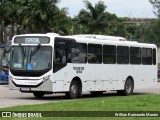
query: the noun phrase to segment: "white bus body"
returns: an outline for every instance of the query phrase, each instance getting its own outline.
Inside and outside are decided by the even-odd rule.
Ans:
[[[48,34],[30,34],[26,35],[22,35],[14,36],[12,40],[12,44],[11,59],[9,77],[9,85],[10,89],[14,89],[19,90],[23,92],[31,92],[37,97],[42,97],[46,93],[66,93],[70,98],[74,98],[82,96],[82,92],[90,92],[94,94],[99,94],[106,91],[112,90],[116,91],[120,94],[128,95],[132,94],[133,90],[134,89],[151,87],[157,84],[157,49],[156,45],[152,44],[141,43],[124,41],[107,40],[103,40],[92,38],[88,38],[76,36],[60,36]]]

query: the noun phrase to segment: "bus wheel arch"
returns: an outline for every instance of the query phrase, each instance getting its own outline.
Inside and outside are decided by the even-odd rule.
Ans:
[[[74,99],[78,97],[81,97],[82,95],[82,83],[80,78],[78,77],[74,77],[71,82],[70,85],[69,90],[70,91],[66,93],[66,96],[72,99]]]
[[[123,95],[127,96],[133,94],[134,84],[134,80],[132,76],[128,76],[125,82],[124,86],[124,90],[117,90],[117,92],[119,95]]]

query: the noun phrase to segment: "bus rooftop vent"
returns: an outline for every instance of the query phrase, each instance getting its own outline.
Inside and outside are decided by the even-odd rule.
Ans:
[[[111,40],[116,41],[125,41],[127,40],[123,37],[112,36],[102,35],[73,35],[76,37],[91,38],[101,40],[110,40],[113,41]]]
[[[45,33],[48,35],[61,36],[57,33]]]

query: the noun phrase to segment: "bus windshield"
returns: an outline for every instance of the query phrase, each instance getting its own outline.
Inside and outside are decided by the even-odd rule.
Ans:
[[[12,59],[10,66],[11,69],[14,70],[25,70],[30,71],[35,70],[33,71],[40,70],[44,70],[49,69],[51,68],[52,52],[52,48],[48,46],[47,48],[47,46],[43,46],[37,45],[39,46],[13,46],[12,49],[11,59]]]

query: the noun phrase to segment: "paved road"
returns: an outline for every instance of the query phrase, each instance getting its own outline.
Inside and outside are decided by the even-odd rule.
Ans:
[[[56,94],[48,95],[41,99],[38,99],[33,96],[33,94],[29,93],[22,93],[16,90],[9,90],[8,85],[0,85],[0,108],[13,106],[22,105],[40,104],[44,103],[53,102],[58,102],[70,100],[71,99],[66,99],[64,94]],[[157,86],[146,89],[136,90],[134,92],[135,96],[137,94],[160,94],[160,81]],[[105,93],[101,96],[116,96],[116,92],[106,92],[108,93]],[[87,93],[84,93],[83,98],[82,96],[82,100],[84,98],[91,98],[96,96],[93,96]]]

